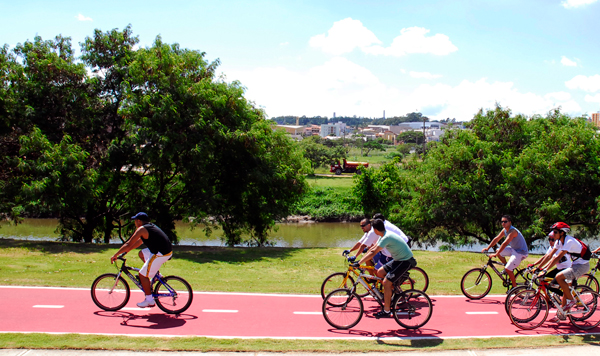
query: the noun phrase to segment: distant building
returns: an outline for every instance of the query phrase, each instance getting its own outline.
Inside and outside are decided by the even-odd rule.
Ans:
[[[302,135],[304,132],[304,126],[296,125],[276,125],[274,129],[279,130],[283,130],[290,134],[292,138],[294,138],[298,140],[302,140]]]
[[[596,113],[592,113],[591,120],[594,125],[598,127],[600,127],[600,112]]]
[[[339,123],[322,124],[320,128],[320,136],[323,137],[331,136],[340,137],[345,136],[347,128],[346,124],[342,122],[337,122]]]

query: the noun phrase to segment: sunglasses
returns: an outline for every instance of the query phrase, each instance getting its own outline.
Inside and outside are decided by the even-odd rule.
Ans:
[[[364,227],[369,225],[371,224],[360,224],[361,227]]]
[[[556,241],[556,239],[552,238],[547,239],[550,241]]]
[[[506,220],[501,220],[501,222],[502,224],[510,222]]]

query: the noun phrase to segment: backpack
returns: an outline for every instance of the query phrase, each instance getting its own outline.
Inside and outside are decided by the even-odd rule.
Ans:
[[[573,237],[576,241],[577,241],[582,245],[582,249],[580,253],[570,253],[570,255],[576,259],[581,258],[584,260],[588,260],[588,262],[591,258],[592,253],[588,246],[578,239]]]

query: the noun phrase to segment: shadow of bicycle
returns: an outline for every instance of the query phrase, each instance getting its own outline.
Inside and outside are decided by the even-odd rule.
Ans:
[[[184,326],[190,320],[198,319],[196,315],[184,314],[175,315],[160,313],[150,313],[142,315],[139,315],[127,312],[119,311],[114,312],[98,311],[93,314],[103,317],[119,318],[121,320],[120,324],[124,326],[136,328],[154,329],[155,330],[176,328]]]

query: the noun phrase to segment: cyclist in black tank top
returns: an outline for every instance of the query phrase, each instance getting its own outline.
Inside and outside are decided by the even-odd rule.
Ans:
[[[111,259],[112,264],[121,254],[126,253],[144,244],[148,247],[139,252],[139,256],[144,262],[144,266],[140,269],[139,276],[145,295],[145,301],[136,304],[140,307],[152,307],[155,305],[154,300],[151,295],[151,284],[150,280],[156,275],[161,265],[172,257],[172,244],[164,232],[158,227],[150,222],[149,216],[145,213],[141,212],[132,217],[137,228],[133,235],[127,240],[119,250]]]

